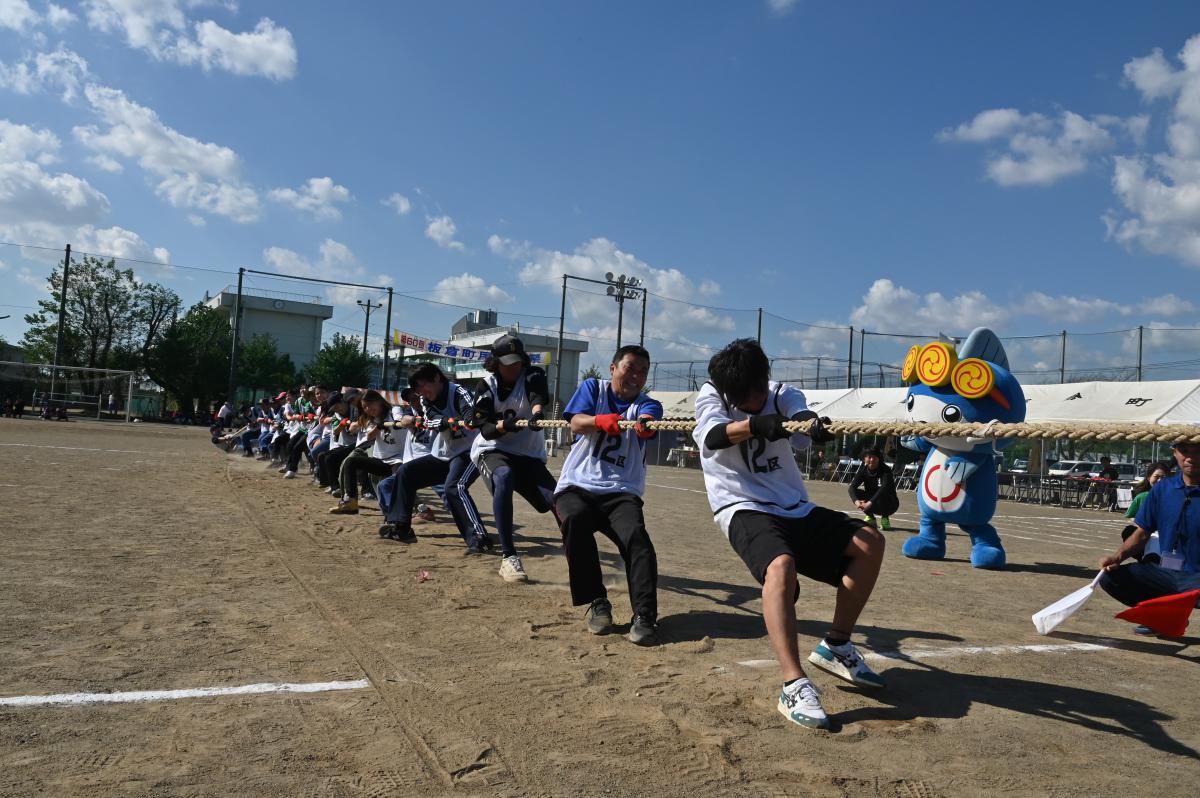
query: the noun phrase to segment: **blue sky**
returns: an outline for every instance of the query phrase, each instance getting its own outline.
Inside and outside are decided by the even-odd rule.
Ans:
[[[760,1],[729,3],[271,3],[0,0],[0,241],[116,254],[171,266],[136,265],[147,278],[167,282],[190,303],[234,278],[185,266],[232,272],[239,266],[381,284],[451,304],[494,307],[508,320],[555,328],[561,272],[597,277],[609,270],[637,274],[659,295],[694,304],[651,299],[647,334],[658,360],[700,358],[735,335],[754,335],[756,314],[720,308],[758,308],[804,323],[912,333],[961,332],[986,322],[1005,336],[1152,326],[1145,340],[1149,363],[1200,358],[1200,334],[1169,329],[1200,326],[1200,47],[1200,12],[1193,3],[1156,3],[1153,15],[1130,5],[1083,3],[855,3]],[[0,334],[17,341],[51,264],[39,250],[0,246],[0,279],[7,285]],[[777,356],[844,355],[846,333],[767,320],[763,342]],[[567,326],[611,350],[616,306],[603,297],[572,291]],[[1133,362],[1127,334],[1071,339],[1069,366],[1083,370]],[[394,326],[426,335],[444,334],[459,310],[403,298]],[[1013,357],[1023,368],[1058,367],[1058,341],[1013,342]],[[328,333],[362,328],[354,301],[377,293],[316,291],[339,305]],[[895,361],[909,342],[872,339],[867,357]],[[298,283],[254,277],[255,288],[312,292]]]

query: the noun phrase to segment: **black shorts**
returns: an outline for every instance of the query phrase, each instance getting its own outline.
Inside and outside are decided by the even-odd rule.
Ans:
[[[495,471],[503,467],[508,467],[513,475],[514,491],[523,497],[539,513],[545,513],[553,508],[539,488],[548,490],[552,496],[558,482],[549,471],[545,462],[539,458],[514,454],[496,449],[489,449],[479,455],[478,465],[490,492],[495,493],[491,478]]]
[[[840,512],[817,506],[804,518],[790,518],[753,510],[743,510],[734,514],[729,525],[729,539],[733,548],[746,564],[754,578],[761,584],[765,581],[766,568],[780,555],[791,555],[795,561],[797,573],[816,581],[839,587],[849,561],[844,551],[863,524]]]

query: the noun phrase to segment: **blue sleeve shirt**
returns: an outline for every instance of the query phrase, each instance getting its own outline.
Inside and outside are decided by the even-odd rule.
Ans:
[[[1181,473],[1177,473],[1155,484],[1142,504],[1135,518],[1136,525],[1150,533],[1158,532],[1162,552],[1177,552],[1183,556],[1183,572],[1200,573],[1200,486],[1186,486]]]

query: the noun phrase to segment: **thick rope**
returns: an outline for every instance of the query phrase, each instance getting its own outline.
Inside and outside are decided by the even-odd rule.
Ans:
[[[825,426],[827,432],[840,435],[852,434],[882,436],[903,436],[977,438],[981,441],[995,439],[1062,439],[1145,442],[1181,442],[1200,443],[1200,425],[1168,425],[1125,423],[1040,422],[1002,423],[921,423],[886,421],[835,421]],[[652,430],[685,432],[694,430],[696,423],[692,418],[647,422],[646,426]],[[808,433],[813,421],[785,421],[784,426],[788,431]],[[538,429],[566,428],[570,423],[562,420],[546,420],[538,423]],[[618,423],[624,429],[634,428],[637,422],[623,420]],[[523,419],[515,421],[518,428],[526,428],[529,422]]]

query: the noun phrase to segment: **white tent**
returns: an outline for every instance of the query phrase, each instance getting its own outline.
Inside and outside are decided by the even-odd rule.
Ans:
[[[663,406],[665,418],[693,418],[695,411],[695,399],[699,392],[695,391],[651,391],[649,394],[651,398],[658,400]]]
[[[820,415],[843,421],[906,421],[904,401],[908,388],[897,388],[862,388],[845,391],[843,396],[819,409]]]
[[[1177,381],[1120,382],[1090,382],[1023,386],[1027,402],[1027,421],[1034,422],[1068,421],[1089,422],[1153,423],[1162,421],[1178,409],[1176,422],[1195,421],[1200,415],[1196,411],[1200,406],[1200,380],[1181,380]]]
[[[851,391],[848,389],[802,389],[809,409],[822,415],[827,415],[826,409]]]

